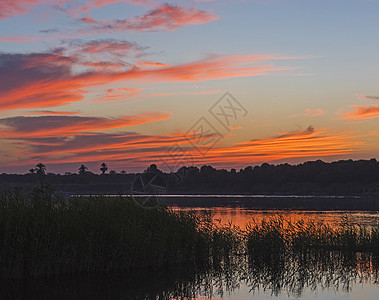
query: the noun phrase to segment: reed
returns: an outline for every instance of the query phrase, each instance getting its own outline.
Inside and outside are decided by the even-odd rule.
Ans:
[[[337,226],[332,226],[327,224],[310,221],[306,222],[302,220],[295,222],[289,220],[285,220],[281,217],[271,218],[262,220],[259,224],[251,222],[246,228],[247,244],[249,253],[255,255],[277,253],[289,249],[294,251],[315,250],[355,252],[370,252],[374,254],[378,254],[379,248],[379,225],[370,228],[351,223],[345,216]]]
[[[53,190],[49,186],[43,185],[27,197],[16,192],[4,194],[0,197],[0,278],[15,278],[57,274],[99,272],[151,268],[155,269],[169,266],[203,264],[212,263],[212,257],[226,255],[231,251],[235,242],[220,226],[213,226],[211,220],[192,213],[174,212],[164,207],[147,209],[126,197],[109,198],[98,196],[87,198],[71,198],[67,200],[54,196]]]

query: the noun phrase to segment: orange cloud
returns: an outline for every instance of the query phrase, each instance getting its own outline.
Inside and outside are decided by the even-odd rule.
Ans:
[[[21,139],[16,136],[7,140],[13,141],[13,146],[23,153],[16,161],[9,160],[4,164],[11,165],[23,165],[34,164],[34,162],[42,159],[46,162],[62,164],[80,162],[95,162],[99,160],[116,161],[122,161],[131,166],[143,165],[147,162],[157,160],[173,143],[185,143],[187,142],[183,136],[178,134],[163,136],[154,136],[142,135],[132,132],[127,132],[119,134],[93,133],[76,133],[68,138],[64,136],[52,137],[25,137]]]
[[[307,116],[313,117],[316,116],[323,115],[325,112],[321,109],[314,109],[308,108],[304,111],[304,115]]]
[[[319,116],[325,114],[325,111],[321,109],[317,109],[307,108],[307,110],[306,108],[302,114],[294,114],[289,116],[287,116],[291,118],[296,117],[304,116],[308,117],[312,117]]]
[[[83,100],[88,87],[107,84],[118,81],[142,80],[146,82],[188,81],[202,81],[235,77],[266,75],[274,71],[287,70],[291,68],[276,67],[261,63],[268,60],[291,59],[287,57],[267,56],[226,56],[214,55],[204,59],[179,65],[174,65],[155,66],[151,68],[143,69],[131,64],[122,65],[122,70],[109,68],[94,68],[83,71],[74,67],[88,66],[87,58],[82,59],[83,48],[96,53],[108,53],[113,60],[119,56],[119,43],[115,43],[108,46],[104,45],[103,40],[96,43],[92,42],[76,44],[79,48],[70,55],[65,54],[64,50],[58,49],[49,53],[13,54],[0,54],[0,92],[2,96],[0,100],[0,111],[16,109],[45,108],[65,105]],[[123,41],[122,45],[130,45],[130,51],[140,53],[139,47]]]
[[[24,119],[20,118],[13,120],[9,117],[5,125],[14,133],[5,136],[4,140],[12,142],[13,146],[22,152],[21,159],[7,161],[5,165],[31,165],[41,160],[49,164],[67,164],[74,163],[106,161],[113,164],[141,169],[151,163],[156,163],[161,167],[164,161],[168,166],[213,164],[212,165],[222,167],[246,166],[255,162],[271,161],[283,159],[333,156],[337,155],[342,156],[354,153],[362,143],[354,141],[353,133],[322,130],[317,130],[310,127],[304,131],[285,133],[271,138],[259,139],[237,144],[229,147],[216,147],[210,150],[206,155],[202,155],[180,134],[151,136],[130,132],[114,134],[94,132],[88,131],[109,128],[123,124],[123,119],[113,120],[101,118],[89,118],[79,117],[79,121],[68,123],[63,117],[55,117],[55,121],[48,122],[42,118],[36,121],[32,118]],[[173,145],[178,145],[183,151],[175,156],[171,150]],[[58,126],[54,123],[64,123],[66,126]],[[27,122],[30,128],[23,128]],[[41,128],[44,123],[46,128]]]
[[[248,143],[239,144],[228,148],[215,148],[209,153],[205,157],[200,155],[195,151],[191,152],[195,163],[209,163],[222,166],[244,165],[254,162],[268,161],[286,158],[339,155],[350,154],[355,146],[353,142],[349,141],[351,137],[348,133],[341,134],[335,133],[331,135],[326,135],[323,131],[316,132],[309,128],[307,131],[287,134],[273,138],[252,141]],[[171,143],[176,142],[186,143],[177,136],[175,138],[153,137],[139,137],[132,141],[116,143],[116,139],[109,144],[103,143],[100,137],[96,145],[88,146],[80,145],[75,149],[70,148],[63,150],[62,149],[43,153],[46,155],[58,155],[64,153],[68,154],[74,152],[79,155],[76,157],[59,158],[53,163],[67,163],[75,161],[98,161],[102,157],[108,161],[117,160],[131,160],[135,161],[135,165],[143,166],[150,162],[157,162],[161,157],[165,157],[167,162],[167,148]]]
[[[249,142],[239,144],[229,147],[211,149],[206,157],[201,157],[194,152],[194,160],[200,163],[204,163],[217,165],[225,167],[226,166],[247,165],[255,162],[272,161],[281,159],[318,157],[350,154],[356,151],[360,143],[354,141],[354,136],[348,132],[328,132],[325,130],[315,130],[312,126],[307,129],[308,130],[283,134],[272,138],[253,140]]]
[[[214,55],[204,59],[176,66],[171,66],[140,71],[135,73],[136,76],[143,76],[151,80],[155,81],[163,79],[173,81],[202,81],[235,77],[240,77],[266,75],[272,71],[277,71],[288,70],[292,68],[281,68],[270,65],[257,65],[258,62],[264,61],[269,59],[274,60],[279,58],[272,56],[266,56],[263,58],[260,56],[222,56]]]
[[[353,111],[346,113],[344,117],[342,118],[346,119],[361,120],[376,118],[379,117],[379,107],[363,106],[359,106],[353,105],[354,109]]]
[[[350,141],[351,135],[347,133],[339,133],[335,132],[331,134],[321,130],[314,130],[311,126],[307,130],[303,131],[280,135],[273,138],[258,140],[253,140],[249,142],[237,145],[230,149],[221,149],[223,153],[230,150],[243,156],[247,155],[262,158],[262,155],[270,160],[294,157],[304,157],[315,156],[334,155],[351,153],[353,148],[355,148],[353,143]]]
[[[140,65],[151,66],[169,66],[171,65],[163,63],[157,62],[153,62],[138,60],[138,64]]]

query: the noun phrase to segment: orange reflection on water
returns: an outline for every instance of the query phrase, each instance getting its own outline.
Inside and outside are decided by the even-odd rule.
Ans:
[[[303,220],[305,222],[312,221],[318,223],[322,223],[326,225],[335,226],[347,221],[350,224],[356,224],[368,226],[374,226],[378,224],[379,220],[379,212],[337,211],[295,211],[273,210],[253,210],[240,207],[222,207],[204,208],[200,207],[192,208],[185,208],[174,206],[172,210],[193,211],[200,213],[205,212],[210,213],[213,219],[221,224],[226,224],[230,223],[243,229],[251,222],[260,223],[263,219],[276,218],[280,216],[285,222],[290,221],[293,223]]]

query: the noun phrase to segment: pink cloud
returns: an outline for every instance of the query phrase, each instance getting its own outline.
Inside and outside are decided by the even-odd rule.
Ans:
[[[198,25],[210,22],[220,18],[211,12],[192,7],[187,8],[168,4],[164,4],[155,8],[149,12],[141,16],[138,16],[131,18],[119,20],[97,21],[91,18],[82,18],[83,22],[96,25],[79,31],[80,32],[93,33],[121,31],[139,31],[174,30],[180,27],[188,25]]]
[[[325,112],[321,109],[314,109],[308,108],[304,111],[304,115],[307,116],[313,117],[315,116],[319,116],[325,114]]]
[[[113,42],[109,39],[109,44],[99,41],[84,43],[77,43],[70,45],[69,50],[62,48],[46,53],[16,54],[0,54],[0,92],[2,96],[0,100],[0,111],[18,109],[43,108],[60,106],[65,105],[83,100],[87,88],[117,82],[130,82],[136,79],[145,83],[152,82],[166,82],[185,81],[190,82],[211,80],[235,77],[267,75],[275,71],[287,70],[292,68],[275,67],[270,64],[261,64],[269,60],[289,59],[291,58],[266,55],[260,56],[228,56],[214,55],[207,58],[187,63],[176,65],[165,64],[161,66],[153,66],[141,69],[135,64],[124,62],[125,58],[133,59],[143,55],[143,49],[136,45],[125,42]],[[100,62],[96,55],[103,57],[104,61]],[[86,57],[85,53],[93,53]],[[88,68],[83,70],[83,66]]]
[[[105,94],[105,95],[95,99],[91,102],[99,102],[114,101],[123,100],[135,97],[141,94],[141,88],[119,88],[115,89],[108,89]]]
[[[379,100],[379,96],[370,96],[363,94],[357,94],[356,97],[357,95],[357,99],[362,100],[373,100],[377,101]]]
[[[306,108],[303,113],[299,114],[294,114],[287,117],[291,118],[304,116],[309,117],[314,117],[319,116],[325,114],[325,111],[321,109],[320,109]]]
[[[36,42],[41,40],[41,39],[37,37],[23,36],[2,36],[4,37],[0,37],[0,42],[5,43],[19,43]]]
[[[5,19],[10,17],[8,16],[15,16],[25,14],[29,11],[36,5],[41,2],[43,1],[41,0],[3,0],[1,1],[0,2],[0,19]]]
[[[122,2],[140,6],[151,7],[155,6],[156,2],[152,0],[88,0],[82,5],[83,1],[67,0],[2,0],[0,3],[0,19],[6,19],[11,16],[15,16],[22,15],[27,13],[37,5],[41,4],[52,5],[58,8],[62,11],[71,14],[76,14],[79,12],[86,12],[92,9],[109,5],[115,3]],[[63,7],[68,4],[68,9]]]

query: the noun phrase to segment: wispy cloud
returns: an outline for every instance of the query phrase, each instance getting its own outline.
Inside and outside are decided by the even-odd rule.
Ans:
[[[58,48],[46,53],[14,54],[0,54],[0,91],[2,95],[0,102],[0,111],[19,109],[44,108],[66,105],[83,100],[88,88],[120,81],[127,82],[138,80],[145,83],[154,82],[166,82],[185,81],[190,82],[211,80],[235,77],[267,75],[276,71],[287,70],[293,68],[276,67],[266,62],[270,61],[291,59],[291,57],[285,57],[270,55],[249,56],[245,55],[211,55],[203,59],[177,65],[166,64],[140,67],[134,60],[145,55],[143,47],[125,41],[102,40],[87,42],[71,42],[70,46]]]
[[[89,0],[85,1],[69,0],[2,0],[0,3],[0,19],[6,19],[12,16],[22,15],[27,13],[37,5],[42,4],[50,5],[59,9],[60,11],[68,13],[73,15],[82,12],[87,12],[93,8],[103,7],[114,3],[121,2],[142,6],[151,7],[155,5],[155,2],[151,0]]]
[[[256,139],[249,142],[239,144],[229,147],[212,149],[208,157],[201,161],[207,161],[216,165],[232,166],[243,165],[256,162],[271,161],[283,159],[298,158],[323,157],[327,156],[344,155],[350,154],[358,150],[361,143],[355,141],[354,135],[350,132],[329,131],[325,129],[319,129],[317,130],[310,126],[304,131],[284,133],[271,138],[261,139]]]
[[[379,100],[379,96],[371,96],[363,94],[356,94],[357,98],[357,99],[362,100],[373,100],[377,101]]]
[[[307,116],[313,117],[315,116],[319,116],[325,114],[325,112],[321,109],[314,109],[308,108],[304,111],[304,115]]]
[[[354,110],[345,114],[343,117],[344,119],[359,120],[363,120],[375,118],[379,117],[379,107],[367,106],[359,106],[353,105]]]
[[[291,117],[301,117],[299,116],[314,117],[319,116],[325,114],[325,111],[321,109],[320,109],[309,108],[305,109],[303,113],[299,114],[295,114],[288,116]]]
[[[4,36],[0,37],[0,42],[5,43],[25,43],[32,42],[41,41],[41,38],[37,37],[29,36]]]
[[[371,119],[379,117],[379,106],[365,105],[352,105],[350,106],[354,109],[352,111],[342,114],[342,119],[357,120],[364,120]],[[374,101],[379,103],[379,96],[370,96],[363,94],[356,94],[357,99],[362,101],[366,103]]]
[[[84,132],[72,131],[69,126],[62,126],[57,129],[53,122],[44,122],[50,129],[46,131],[53,133],[42,138],[40,121],[36,121],[30,132],[20,129],[25,125],[26,119],[18,119],[5,122],[16,132],[5,140],[12,141],[14,147],[23,150],[24,159],[6,162],[12,165],[31,165],[41,159],[45,162],[51,164],[70,164],[84,161],[89,163],[93,162],[104,161],[114,164],[141,169],[151,163],[161,164],[162,160],[169,164],[176,165],[177,161],[173,158],[168,150],[174,144],[178,144],[191,155],[192,160],[182,162],[186,164],[210,164],[221,167],[240,166],[265,161],[272,161],[282,159],[320,157],[352,154],[363,144],[356,141],[356,137],[350,132],[331,131],[324,129],[316,129],[310,127],[303,131],[283,133],[273,137],[253,140],[245,143],[241,143],[226,147],[213,148],[204,156],[197,152],[181,134],[161,135],[143,135],[133,132],[123,132],[115,134],[92,132],[86,130],[97,128],[93,123],[105,121],[94,118],[85,125],[81,120],[76,122]],[[119,122],[106,120],[105,123],[110,125]],[[57,123],[61,123],[62,119],[57,116]],[[64,131],[70,135],[63,135]]]
[[[141,95],[141,88],[119,88],[115,89],[108,89],[105,93],[105,95],[97,98],[91,101],[92,102],[99,102],[114,101],[123,100],[136,97],[137,96]]]
[[[45,116],[54,115],[74,115],[81,114],[81,112],[75,111],[51,111],[46,110],[42,111],[33,111],[25,113],[27,115],[36,115],[40,116],[45,115]]]
[[[121,3],[130,4],[138,6],[144,6],[142,7],[152,8],[157,6],[157,2],[153,0],[88,0],[84,1],[66,0],[59,0],[59,3],[56,3],[54,6],[56,9],[71,16],[72,17],[76,17],[81,14],[89,12],[94,9],[99,8],[110,5],[116,3]]]
[[[160,30],[169,31],[188,25],[198,25],[210,22],[218,19],[218,16],[211,12],[199,9],[195,7],[182,7],[168,4],[164,4],[157,7],[143,15],[125,19],[117,20],[98,21],[92,18],[85,17],[81,19],[83,22],[91,25],[90,27],[80,30],[79,32],[93,33],[123,31],[156,31]]]
[[[3,0],[1,1],[0,2],[0,19],[5,19],[11,17],[9,16],[14,16],[24,14],[28,12],[31,9],[37,4],[42,2],[42,0]]]

